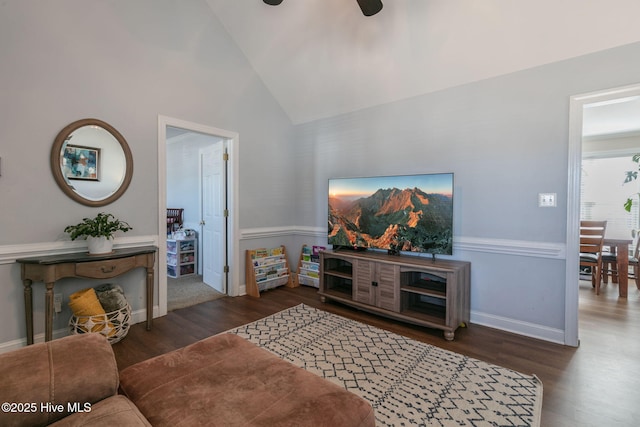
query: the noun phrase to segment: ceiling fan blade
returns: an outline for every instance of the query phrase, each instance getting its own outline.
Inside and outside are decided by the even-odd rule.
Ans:
[[[263,0],[266,4],[274,6],[279,5],[284,0]]]
[[[382,0],[357,0],[362,12],[365,16],[370,16],[374,15],[379,12],[383,7]]]

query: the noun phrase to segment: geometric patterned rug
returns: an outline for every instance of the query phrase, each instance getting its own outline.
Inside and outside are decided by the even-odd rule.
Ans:
[[[286,360],[337,384],[369,401],[376,413],[376,426],[540,426],[543,386],[538,378],[452,352],[365,324],[301,304],[230,331],[268,350]]]

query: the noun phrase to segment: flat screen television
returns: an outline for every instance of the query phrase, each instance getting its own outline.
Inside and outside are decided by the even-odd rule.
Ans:
[[[402,251],[452,255],[453,221],[453,173],[437,173],[413,175],[329,179],[328,218],[328,241],[334,248],[371,249],[385,249],[392,253],[398,253]]]

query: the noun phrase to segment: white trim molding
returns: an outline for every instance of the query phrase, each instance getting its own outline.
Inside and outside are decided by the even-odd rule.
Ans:
[[[27,345],[27,338],[22,338],[2,343],[0,343],[0,354],[3,353],[18,349]],[[132,312],[131,317],[131,324],[146,322],[146,309],[141,309]],[[66,327],[61,329],[57,329],[53,331],[53,339],[61,338],[70,335],[69,327]],[[45,333],[34,334],[34,343],[38,343],[45,342]],[[154,318],[158,317],[158,307],[156,304],[153,309],[154,313]]]
[[[454,237],[454,250],[479,252],[506,255],[513,255],[531,257],[558,259],[565,259],[566,253],[566,243],[560,243],[513,240],[486,238],[464,237]]]
[[[559,329],[547,327],[527,322],[516,320],[509,318],[473,311],[470,312],[470,323],[484,326],[538,339],[560,344],[564,344],[564,338],[565,332]]]
[[[287,227],[272,227],[256,228],[240,229],[240,240],[249,240],[262,239],[278,237],[304,236],[318,238],[326,238],[327,234],[326,229],[315,227],[285,226]]]
[[[226,140],[229,161],[227,165],[227,207],[230,212],[228,223],[226,239],[227,245],[229,274],[226,289],[228,295],[233,296],[241,295],[241,286],[240,279],[243,272],[235,271],[241,262],[240,248],[237,244],[239,234],[239,214],[240,210],[239,201],[239,146],[240,138],[237,132],[197,123],[163,115],[158,115],[158,201],[159,217],[158,230],[159,236],[158,269],[166,272],[166,223],[164,219],[166,215],[166,186],[166,130],[167,126],[205,134]],[[158,286],[158,299],[161,310],[159,315],[165,315],[167,311],[167,290],[166,275],[161,275]]]
[[[528,241],[458,236],[453,238],[454,244],[454,251],[467,251],[506,255],[556,259],[565,259],[566,253],[566,243],[560,243]],[[286,226],[288,227],[273,227],[240,229],[240,240],[264,239],[278,237],[303,236],[321,239],[326,237],[327,229],[320,227]]]
[[[583,113],[585,106],[600,102],[606,102],[627,97],[640,95],[640,84],[631,85],[571,96],[569,100],[568,168],[567,192],[566,247],[567,253],[565,279],[565,333],[564,344],[577,347],[579,343],[579,290],[577,284],[579,280],[579,234],[581,175],[583,131]]]

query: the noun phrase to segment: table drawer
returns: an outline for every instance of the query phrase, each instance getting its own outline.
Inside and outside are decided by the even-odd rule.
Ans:
[[[76,266],[76,275],[86,277],[99,279],[106,278],[111,278],[124,273],[134,268],[136,264],[135,259],[130,257],[121,259],[97,261],[92,262],[78,263]]]

